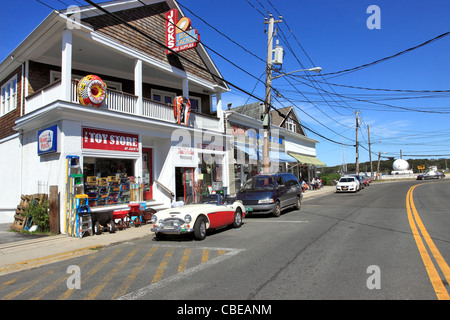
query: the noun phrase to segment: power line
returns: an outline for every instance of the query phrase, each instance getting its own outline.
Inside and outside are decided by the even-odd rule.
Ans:
[[[223,81],[231,86],[248,95],[254,98],[259,101],[263,102],[264,100],[243,89],[224,79],[213,73],[207,69],[197,64],[189,59],[167,47],[163,44],[138,28],[130,24],[118,16],[110,12],[99,5],[89,0],[84,0],[89,4],[104,13],[112,17],[126,26],[142,35],[153,42],[164,48],[168,50],[182,59],[192,64],[196,67],[210,74],[214,77]],[[326,140],[342,145],[342,143],[334,141],[303,125],[302,126],[306,129],[321,137]],[[279,112],[271,103],[270,105],[271,108]]]
[[[349,88],[362,90],[379,91],[393,92],[408,93],[450,93],[450,90],[421,90],[401,89],[395,89],[375,88],[370,88],[358,86],[347,85],[332,83],[327,83],[333,86],[336,86]],[[313,80],[313,81],[321,83],[325,83],[318,80]],[[296,75],[297,77],[304,78],[304,76],[298,75]]]
[[[172,53],[173,54],[193,65],[198,68],[208,73],[212,76],[220,80],[250,96],[256,99],[256,100],[264,102],[263,99],[256,96],[241,88],[227,80],[213,73],[205,67],[201,66],[175,51],[159,41],[149,35],[138,28],[132,25],[123,19],[116,15],[110,12],[99,5],[90,0],[83,0],[86,2],[95,7],[106,14],[112,17],[116,20],[120,22],[131,29],[137,32],[146,38]]]
[[[380,103],[372,101],[361,99],[355,98],[340,94],[338,94],[339,96],[352,100],[360,102],[364,102],[377,105],[384,106],[394,109],[402,110],[405,111],[409,111],[425,113],[444,114],[449,114],[450,112],[450,111],[435,111],[416,109],[412,109],[412,108],[396,106],[384,103]],[[305,85],[312,87],[310,84],[297,80],[299,82]],[[295,78],[295,76],[289,75],[287,76],[290,77]],[[322,89],[320,89],[324,91],[326,90]]]
[[[209,23],[204,20],[204,19],[200,17],[178,1],[177,0],[178,5],[184,9],[204,23],[218,33],[224,37],[228,40],[236,45],[242,49],[249,54],[253,56],[264,63],[266,63],[266,61],[260,57],[255,54],[251,51],[247,49],[236,41],[232,39],[232,38],[225,34]]]
[[[250,2],[249,0],[244,0],[259,13],[264,17],[265,17],[265,14],[263,13],[251,3]]]
[[[394,54],[390,56],[379,59],[372,62],[368,63],[355,67],[339,71],[328,73],[323,74],[323,76],[328,76],[332,75],[334,76],[338,75],[347,74],[353,72],[375,65],[379,63],[384,62],[399,56],[417,49],[427,45],[431,43],[441,39],[449,35],[450,31],[448,31],[424,42],[418,45],[409,48]]]

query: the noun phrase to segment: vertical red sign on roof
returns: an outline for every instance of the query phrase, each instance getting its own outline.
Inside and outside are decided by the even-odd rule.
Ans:
[[[193,48],[195,48],[200,40],[200,36],[196,29],[191,29],[191,23],[190,18],[184,17],[178,20],[178,9],[172,9],[166,13],[166,20],[165,24],[166,30],[166,46],[170,49],[176,52],[179,52]],[[167,49],[166,49],[166,55],[173,52]]]

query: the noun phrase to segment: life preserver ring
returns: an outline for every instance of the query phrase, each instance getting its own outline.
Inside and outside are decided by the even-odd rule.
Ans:
[[[191,109],[191,105],[189,99],[186,98],[181,96],[177,96],[174,100],[174,117],[179,125],[180,124],[184,123],[183,124],[187,125],[190,114]]]
[[[81,79],[78,84],[77,89],[77,93],[79,101],[82,105],[100,107],[107,96],[106,91],[106,85],[101,79],[101,78],[95,75],[88,75]]]

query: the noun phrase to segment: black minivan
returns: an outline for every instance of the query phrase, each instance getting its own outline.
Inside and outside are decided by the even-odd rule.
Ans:
[[[258,213],[259,214],[271,214],[276,217],[280,216],[281,210],[290,207],[294,207],[299,211],[301,207],[302,194],[300,184],[297,178],[292,173],[278,173],[276,174],[264,174],[255,176],[246,181],[236,196],[236,200],[241,201],[246,208],[246,214]]]

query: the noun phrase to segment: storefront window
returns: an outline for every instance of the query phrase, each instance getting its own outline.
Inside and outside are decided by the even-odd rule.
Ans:
[[[135,160],[131,159],[93,158],[95,157],[84,157],[83,162],[83,170],[85,185],[85,192],[88,196],[90,207],[127,203],[136,198],[132,191],[132,185],[135,181],[134,176],[134,170]]]
[[[228,192],[227,188],[223,186],[223,174],[222,155],[206,155],[204,160],[198,166],[198,189],[202,200],[207,194],[214,193],[220,193],[226,195]]]
[[[247,180],[254,176],[258,174],[259,170],[258,161],[254,160],[255,159],[250,159],[249,155],[242,150],[234,147],[234,159],[236,159],[236,163],[234,165],[234,175],[235,191],[237,192]],[[249,151],[252,147],[248,147]]]
[[[84,157],[83,164],[83,171],[85,176],[89,176],[106,177],[116,175],[117,173],[124,174],[128,176],[134,176],[134,166],[135,160],[131,159],[122,159],[104,158]]]

